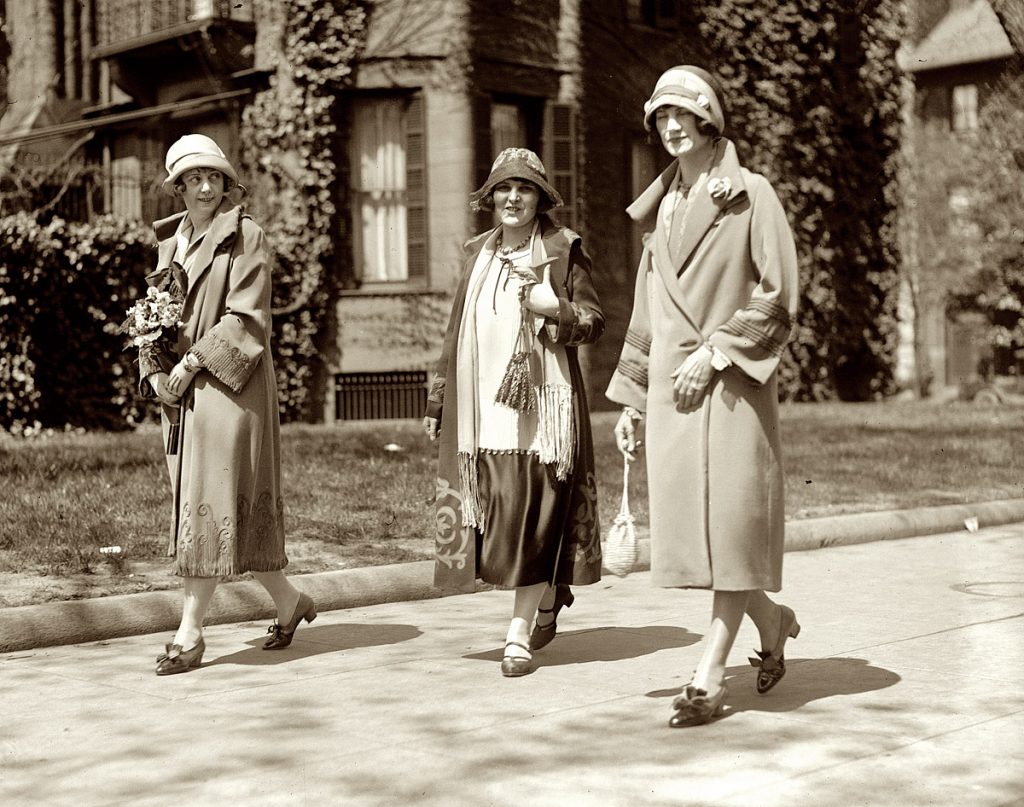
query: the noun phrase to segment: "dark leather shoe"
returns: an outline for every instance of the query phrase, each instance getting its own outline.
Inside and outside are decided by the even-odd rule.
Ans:
[[[728,691],[724,683],[714,697],[709,697],[707,691],[691,684],[684,687],[683,691],[673,702],[672,706],[677,712],[669,719],[669,726],[673,728],[685,728],[708,723],[715,717],[721,715],[724,710],[724,700]]]
[[[272,634],[263,644],[263,650],[280,649],[288,647],[291,643],[296,629],[303,618],[308,623],[312,623],[317,615],[315,604],[307,594],[300,593],[299,599],[290,621],[284,626],[275,621],[268,629],[268,633]]]
[[[533,664],[532,657],[528,657],[514,656],[506,654],[502,659],[501,668],[502,675],[506,677],[519,677],[527,675],[533,671]],[[530,648],[517,642],[511,641],[506,643],[506,650],[510,646],[518,647],[530,653]]]
[[[200,666],[205,649],[204,639],[200,637],[198,643],[188,651],[184,651],[180,645],[171,643],[165,644],[165,652],[157,657],[155,671],[157,675],[169,675],[181,673]]]
[[[780,605],[780,629],[775,646],[770,650],[755,650],[756,657],[748,657],[749,664],[758,669],[755,687],[758,694],[764,694],[771,690],[784,677],[786,670],[784,655],[784,649],[787,638],[797,638],[800,631],[800,626],[793,611],[787,607]]]
[[[574,601],[574,596],[568,585],[558,584],[556,588],[554,606],[550,609],[544,609],[538,608],[538,613],[553,614],[551,622],[544,625],[536,624],[532,633],[530,643],[532,650],[536,651],[544,647],[552,641],[556,634],[558,613],[563,606],[567,608],[571,607]]]

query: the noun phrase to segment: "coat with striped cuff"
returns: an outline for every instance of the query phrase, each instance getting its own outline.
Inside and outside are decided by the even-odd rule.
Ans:
[[[254,571],[275,571],[286,567],[280,469],[280,430],[276,379],[271,354],[271,273],[263,230],[239,208],[224,200],[198,249],[188,278],[175,355],[155,357],[156,365],[141,367],[143,378],[160,367],[169,368],[188,350],[203,364],[183,399],[178,452],[167,456],[173,504],[168,554],[175,557],[174,574],[193,577],[210,577]],[[185,213],[154,223],[159,245],[157,270],[147,277],[149,284],[162,284],[169,273],[182,274],[173,266],[177,228]],[[173,411],[164,405],[162,418],[165,441]]]
[[[776,371],[797,314],[799,271],[793,238],[782,206],[767,179],[741,167],[731,141],[718,139],[708,182],[694,191],[686,217],[674,216],[671,233],[657,210],[678,169],[674,163],[626,211],[636,220],[651,222],[637,274],[633,312],[621,356],[605,395],[614,402],[635,407],[646,414],[646,452],[649,486],[652,578],[657,585],[722,590],[781,589],[784,540],[784,496]],[[703,343],[719,349],[733,364],[714,373],[704,395],[693,409],[679,409],[674,401],[672,373]]]

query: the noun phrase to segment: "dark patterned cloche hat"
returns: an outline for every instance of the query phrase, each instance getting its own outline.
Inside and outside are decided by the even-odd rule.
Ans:
[[[514,178],[531,182],[538,186],[549,204],[540,206],[542,210],[563,206],[564,202],[557,190],[549,183],[544,166],[536,153],[528,149],[515,147],[504,149],[496,158],[487,179],[481,187],[470,196],[472,210],[493,210],[492,192],[499,183]]]

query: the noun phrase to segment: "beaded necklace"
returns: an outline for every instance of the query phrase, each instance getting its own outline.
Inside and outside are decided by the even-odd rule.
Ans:
[[[529,233],[520,243],[510,247],[503,246],[503,230],[498,235],[496,245],[496,251],[503,256],[507,256],[519,251],[526,247],[529,243],[531,236]]]
[[[499,258],[500,264],[492,295],[492,311],[496,312],[496,298],[499,282],[501,283],[501,290],[505,292],[513,270],[512,255],[526,248],[529,244],[532,234],[528,234],[523,240],[514,246],[508,247],[502,245],[503,235],[503,230],[498,232],[495,248],[495,255]],[[501,281],[502,272],[506,273],[503,281]]]

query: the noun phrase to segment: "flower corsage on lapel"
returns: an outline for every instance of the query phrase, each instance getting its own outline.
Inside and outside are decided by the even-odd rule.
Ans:
[[[707,189],[712,199],[719,201],[723,201],[729,198],[732,188],[732,183],[730,177],[711,177],[707,183]]]

